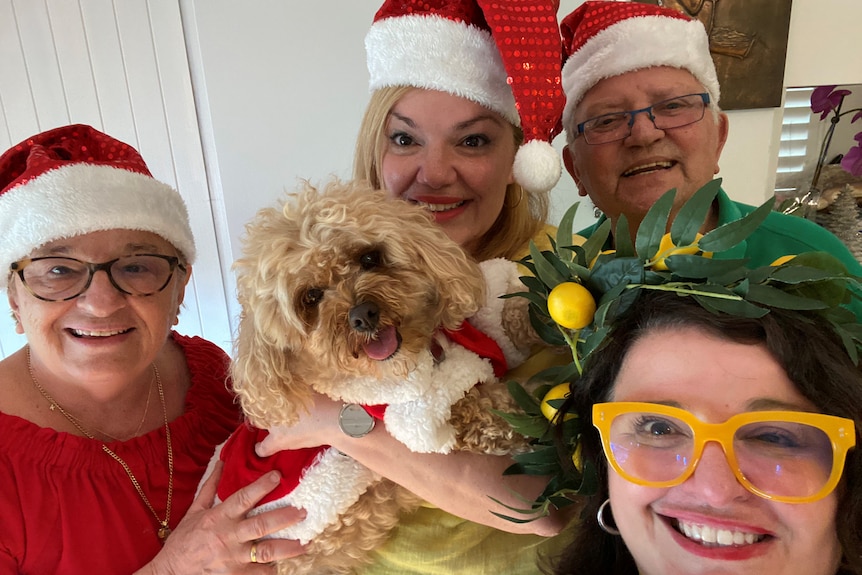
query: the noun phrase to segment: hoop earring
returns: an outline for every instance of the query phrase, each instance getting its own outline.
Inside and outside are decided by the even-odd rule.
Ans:
[[[616,536],[620,534],[619,530],[614,526],[609,525],[604,518],[604,514],[605,510],[611,501],[607,498],[600,506],[597,512],[597,520],[600,528],[605,532],[610,535]]]
[[[506,205],[507,208],[512,209],[516,208],[521,202],[523,198],[524,194],[524,190],[522,186],[518,184],[518,189],[519,193],[517,201],[512,205]]]

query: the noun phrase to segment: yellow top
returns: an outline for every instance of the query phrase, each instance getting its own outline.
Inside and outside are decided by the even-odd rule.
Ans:
[[[426,504],[410,515],[403,517],[386,542],[371,554],[373,563],[356,571],[362,575],[450,575],[457,574],[522,575],[539,573],[537,551],[543,555],[563,547],[569,538],[563,535],[547,538],[535,535],[516,535],[468,521]],[[558,362],[571,360],[546,348],[541,348],[523,364],[506,376],[515,377],[519,374],[530,375]],[[546,235],[556,236],[554,226],[547,226],[533,240],[540,249],[551,249]]]

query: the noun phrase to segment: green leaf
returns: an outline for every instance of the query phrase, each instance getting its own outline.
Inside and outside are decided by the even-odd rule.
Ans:
[[[559,346],[566,345],[566,341],[555,324],[551,326],[543,322],[535,311],[534,307],[531,306],[529,312],[531,326],[539,337],[544,341],[554,346]]]
[[[536,268],[536,275],[548,288],[552,289],[557,285],[568,280],[557,270],[553,263],[546,258],[545,253],[540,251],[532,241],[530,244],[530,253],[533,263]]]
[[[702,251],[717,252],[725,251],[739,244],[755,231],[771,212],[774,205],[774,199],[769,199],[759,207],[742,218],[722,225],[704,235],[698,242],[698,246]]]
[[[680,278],[693,279],[702,279],[716,276],[720,277],[741,268],[745,271],[744,264],[747,260],[715,260],[701,256],[695,255],[673,255],[667,257],[665,261],[669,269],[672,273],[673,280],[676,281]],[[743,278],[746,272],[743,271]]]
[[[572,245],[573,231],[573,221],[579,206],[577,202],[568,208],[560,220],[557,228],[556,241],[556,252],[560,258],[567,261],[571,259],[571,250],[566,247]]]
[[[636,253],[632,241],[628,223],[625,214],[620,214],[618,218],[616,229],[614,233],[614,245],[618,257],[636,257]]]
[[[510,394],[520,408],[530,415],[541,415],[540,403],[518,382],[514,380],[507,381],[507,388]]]
[[[538,294],[544,294],[545,299],[550,290],[549,291],[543,282],[537,278],[533,276],[521,276],[520,279],[523,284],[533,293]]]
[[[767,309],[759,307],[751,303],[744,300],[731,300],[699,295],[694,295],[695,299],[705,308],[715,313],[723,313],[743,317],[755,318],[762,317],[768,313]]]
[[[794,295],[768,285],[750,284],[748,291],[747,299],[752,302],[767,305],[771,307],[795,310],[810,310],[823,309],[829,306],[821,300]]]
[[[787,284],[795,284],[815,282],[831,280],[835,279],[843,281],[845,276],[833,274],[831,271],[800,265],[775,268],[775,272],[771,276],[772,280]]]
[[[827,252],[818,251],[816,252],[807,252],[797,255],[791,260],[782,266],[781,268],[796,266],[798,265],[811,267],[826,271],[830,271],[833,275],[840,276],[851,276],[846,267],[837,257]]]
[[[644,275],[643,261],[633,257],[616,257],[600,266],[595,266],[585,284],[592,294],[603,294],[621,285],[633,283],[643,283]]]
[[[516,292],[505,294],[498,296],[502,299],[507,299],[517,297],[522,297],[528,299],[532,303],[542,309],[546,306],[546,297],[532,291],[525,292]]]
[[[853,337],[843,329],[835,329],[841,339],[847,352],[854,364],[858,365],[859,360],[858,353],[858,340],[855,342]]]
[[[577,366],[573,361],[563,366],[561,366],[554,379],[554,383],[558,384],[562,383],[575,381],[581,375],[578,371]]]
[[[673,243],[677,246],[687,246],[693,243],[697,234],[703,225],[712,207],[713,202],[720,189],[722,179],[718,178],[709,182],[692,195],[679,210],[672,223],[670,232]]]
[[[542,416],[532,416],[528,415],[503,412],[491,409],[491,411],[506,421],[512,428],[516,432],[526,437],[535,438],[540,438],[544,436],[548,430],[549,424],[548,420]]]
[[[666,233],[668,220],[677,189],[672,189],[665,193],[653,204],[644,217],[637,231],[635,243],[636,253],[643,259],[649,259],[657,253],[662,236]]]
[[[585,242],[581,246],[584,252],[585,264],[589,265],[592,261],[602,250],[606,242],[608,236],[610,232],[611,224],[610,220],[605,220]]]

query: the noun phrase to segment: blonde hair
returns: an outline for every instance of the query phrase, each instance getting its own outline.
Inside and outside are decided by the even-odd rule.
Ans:
[[[530,193],[514,182],[507,187],[502,211],[487,233],[478,242],[479,247],[472,255],[478,262],[498,257],[516,259],[522,255],[526,245],[543,227],[548,216],[549,192]],[[354,178],[369,180],[375,188],[384,189],[384,184],[381,171],[382,161],[388,142],[386,128],[390,113],[395,104],[410,90],[419,89],[409,86],[384,87],[373,92],[360,127],[355,149],[354,164]],[[520,128],[513,126],[516,149],[523,141],[523,133]]]

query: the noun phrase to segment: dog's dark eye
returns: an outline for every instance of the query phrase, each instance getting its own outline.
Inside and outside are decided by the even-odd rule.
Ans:
[[[324,291],[319,288],[309,288],[303,293],[302,298],[302,304],[307,307],[313,307],[317,305],[322,299],[324,295]]]
[[[359,262],[363,270],[369,270],[380,266],[382,262],[382,253],[378,250],[373,250],[360,255]]]

